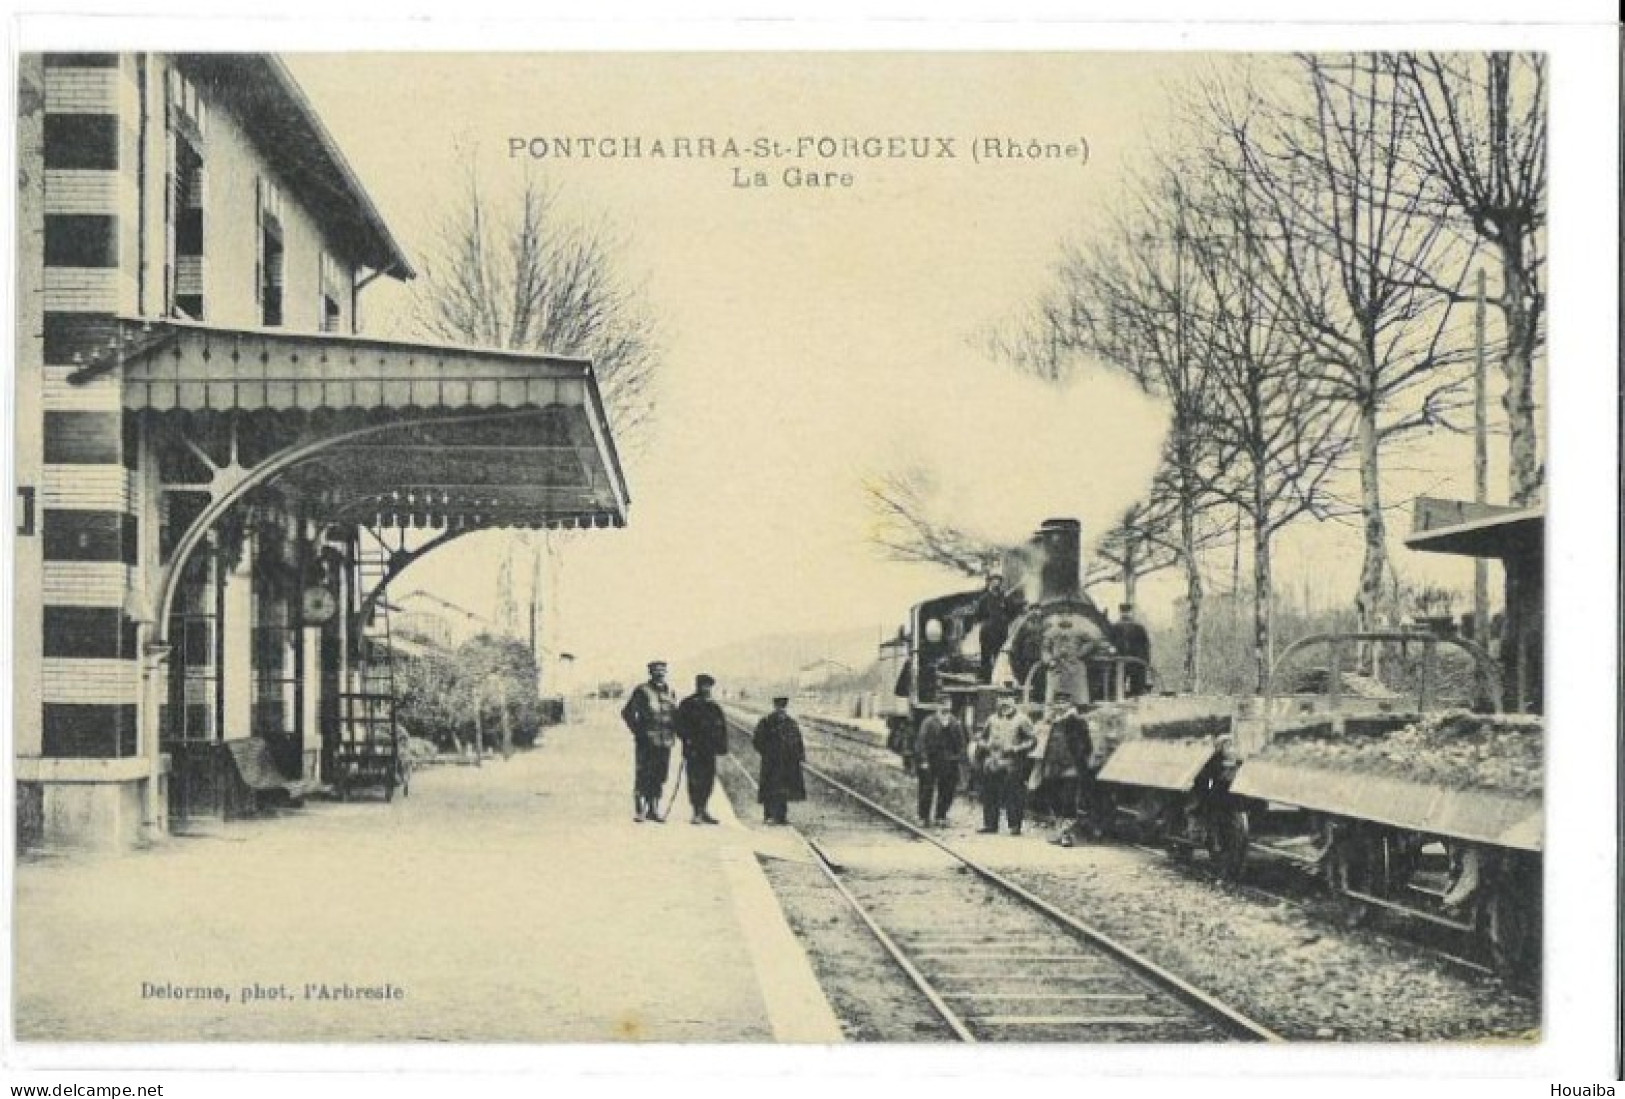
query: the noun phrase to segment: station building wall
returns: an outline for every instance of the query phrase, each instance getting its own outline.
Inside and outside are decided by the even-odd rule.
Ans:
[[[159,546],[162,499],[152,453],[122,409],[121,375],[114,364],[86,383],[68,378],[107,355],[120,318],[190,315],[212,325],[255,328],[264,322],[262,215],[273,204],[282,232],[282,328],[309,331],[352,331],[355,264],[347,260],[281,171],[278,147],[253,135],[171,56],[124,54],[25,55],[19,63],[18,322],[15,459],[18,521],[14,570],[14,727],[20,837],[56,844],[117,848],[167,830],[164,768],[153,737],[142,738],[142,712],[158,705],[167,688],[162,667],[144,681],[140,645],[162,574]],[[177,133],[201,154],[202,166],[181,193]],[[227,688],[235,712],[247,683]],[[246,643],[247,620],[226,628]],[[244,674],[235,649],[229,674]]]

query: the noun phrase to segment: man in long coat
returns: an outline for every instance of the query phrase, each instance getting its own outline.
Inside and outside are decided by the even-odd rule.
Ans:
[[[728,731],[723,711],[711,697],[715,679],[706,673],[696,676],[696,691],[679,703],[674,720],[675,734],[682,742],[693,824],[717,824],[718,820],[708,813],[708,801],[714,787],[718,756],[728,753]]]
[[[761,719],[755,729],[752,742],[760,757],[759,800],[763,806],[765,823],[776,825],[787,825],[787,802],[806,800],[805,788],[801,768],[805,755],[803,739],[798,725],[787,711],[789,696],[778,696],[773,699],[773,711]]]
[[[669,769],[671,747],[674,741],[673,725],[677,703],[674,691],[666,681],[667,665],[663,660],[648,663],[649,680],[633,689],[621,711],[622,718],[633,735],[635,752],[635,821],[663,821],[659,806]]]

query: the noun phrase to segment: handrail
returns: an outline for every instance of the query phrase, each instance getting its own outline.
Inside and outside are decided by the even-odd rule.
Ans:
[[[1324,644],[1332,646],[1330,697],[1341,698],[1341,651],[1344,644],[1364,642],[1388,642],[1423,645],[1424,663],[1422,683],[1419,688],[1419,709],[1430,709],[1436,649],[1440,643],[1452,645],[1467,653],[1474,661],[1477,670],[1486,674],[1491,685],[1492,699],[1500,699],[1502,689],[1500,671],[1492,655],[1482,645],[1461,637],[1409,630],[1376,630],[1369,631],[1331,632],[1309,635],[1292,643],[1272,662],[1262,695],[1266,702],[1274,697],[1278,674],[1289,659],[1302,650],[1315,645]]]

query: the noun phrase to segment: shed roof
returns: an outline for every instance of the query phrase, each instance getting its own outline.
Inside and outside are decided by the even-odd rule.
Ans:
[[[1544,534],[1544,507],[1515,508],[1419,498],[1416,502],[1412,533],[1406,538],[1406,546],[1418,551],[1503,559],[1542,550]]]

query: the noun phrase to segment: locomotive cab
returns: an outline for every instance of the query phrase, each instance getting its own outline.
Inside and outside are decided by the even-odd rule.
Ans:
[[[975,631],[971,620],[979,593],[971,590],[924,601],[911,609],[907,628],[894,640],[882,646],[882,661],[889,656],[896,671],[891,709],[887,712],[887,747],[903,756],[906,765],[912,762],[913,746],[920,725],[946,696],[947,689],[976,685],[978,663],[968,644]]]

